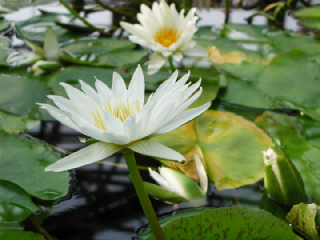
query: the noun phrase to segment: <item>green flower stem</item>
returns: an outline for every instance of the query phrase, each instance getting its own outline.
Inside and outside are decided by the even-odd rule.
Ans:
[[[125,16],[131,17],[135,16],[135,14],[128,12],[120,10],[122,9],[114,8],[105,3],[100,0],[94,0],[95,2],[105,9],[106,9],[114,13],[119,14]]]
[[[172,74],[175,70],[173,63],[173,59],[172,56],[168,56],[170,57],[168,58],[169,64],[172,72]]]
[[[79,15],[76,11],[63,0],[59,0],[59,1],[62,5],[68,9],[71,14],[80,20],[88,27],[96,31],[97,31],[102,34],[105,34],[104,30],[100,28],[95,27],[95,26],[90,23],[84,18]]]
[[[122,151],[126,162],[127,164],[131,179],[134,185],[136,192],[138,196],[145,215],[148,221],[156,240],[166,240],[166,239],[161,227],[154,210],[151,203],[148,195],[145,190],[144,185],[139,172],[134,155],[133,151],[129,149],[127,149]]]

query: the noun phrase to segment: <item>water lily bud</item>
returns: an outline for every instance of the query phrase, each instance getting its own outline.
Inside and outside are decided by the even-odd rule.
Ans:
[[[55,34],[51,26],[48,26],[47,29],[45,36],[44,43],[44,55],[46,60],[53,61],[59,61],[60,57],[60,50],[59,43]]]
[[[301,177],[298,171],[292,163],[290,159],[288,159],[280,149],[276,147],[270,147],[267,151],[263,151],[264,158],[265,174],[265,186],[267,190],[269,196],[278,202],[285,205],[290,206],[297,204],[306,202],[307,198],[305,191],[304,185]]]
[[[203,197],[207,193],[208,185],[208,180],[206,172],[202,162],[199,155],[195,152],[194,159],[196,164],[196,168],[198,173],[200,182],[200,186],[190,178],[183,173],[174,169],[165,167],[159,167],[159,173],[149,168],[150,175],[160,186],[160,187],[154,184],[145,183],[145,187],[148,194],[156,198],[164,201],[170,203],[179,203],[186,200],[192,200],[197,199]]]

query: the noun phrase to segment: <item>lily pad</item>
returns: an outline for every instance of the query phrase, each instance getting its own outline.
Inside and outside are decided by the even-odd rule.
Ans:
[[[287,220],[295,227],[302,231],[308,235],[314,240],[320,240],[317,230],[315,219],[317,213],[320,208],[315,204],[305,204],[301,203],[301,204],[293,206],[291,210],[287,216]]]
[[[25,21],[20,22],[15,25],[16,30],[19,36],[30,41],[39,42],[44,43],[45,34],[47,29],[47,26],[51,26],[53,30],[56,35],[59,42],[68,41],[72,39],[76,39],[78,38],[85,37],[88,33],[80,32],[71,32],[53,23],[59,19],[59,15],[53,14],[44,14],[46,15],[36,16],[31,18]]]
[[[320,6],[310,6],[312,7],[303,8],[298,10],[294,12],[294,16],[299,19],[301,25],[312,28],[320,29]]]
[[[310,145],[304,137],[299,135],[300,131],[295,122],[295,118],[284,114],[268,112],[256,119],[257,125],[266,131],[277,145],[280,146],[285,155],[289,158],[298,170],[304,182],[305,188],[307,193],[312,196],[313,202],[320,203],[320,190],[318,187],[320,183],[320,169],[319,162],[320,148]]]
[[[68,172],[54,173],[48,173],[44,172],[44,169],[55,162],[60,158],[59,154],[53,152],[51,148],[37,140],[31,139],[27,137],[13,135],[0,131],[0,143],[1,141],[0,150],[0,179],[6,180],[16,184],[22,188],[31,195],[40,199],[47,200],[54,200],[65,196],[68,192],[70,178]]]
[[[22,71],[13,71],[15,72],[10,71],[0,74],[0,110],[16,115],[20,116],[27,117],[34,119],[40,119],[45,116],[39,109],[37,102],[43,102],[47,101],[46,95],[52,92],[47,85],[43,80],[43,78],[37,77],[31,74],[21,70]]]
[[[0,200],[0,205],[7,203],[14,204],[30,211],[30,214],[39,210],[37,206],[33,203],[28,193],[23,190],[22,188],[15,184],[11,182],[3,180],[0,180],[0,193],[1,191]],[[1,217],[1,212],[0,215]]]
[[[86,54],[95,54],[99,55],[103,53],[121,50],[134,48],[135,45],[128,41],[116,39],[104,38],[100,38],[102,39],[90,39],[74,41],[74,42],[63,45],[61,49],[70,52],[75,55],[75,56],[80,58],[82,56]]]
[[[319,82],[320,77],[319,64],[320,56],[313,57],[297,50],[292,50],[292,51],[285,53],[274,58],[269,66],[264,69],[258,79],[257,87],[260,91],[281,104],[291,109],[295,109],[305,113],[313,118],[320,120],[320,80]]]
[[[0,20],[0,32],[5,30],[9,28],[10,24],[10,22],[5,20]]]
[[[24,229],[8,229],[6,230],[0,229],[0,236],[1,240],[47,240],[41,235],[33,232],[27,231],[22,230]]]
[[[257,88],[255,82],[241,81],[243,80],[228,77],[228,84],[226,88],[222,90],[219,94],[219,99],[229,102],[229,103],[241,105],[249,107],[270,109],[281,108],[281,106],[260,92]]]
[[[98,68],[90,67],[72,66],[60,70],[51,75],[48,81],[49,86],[53,89],[54,92],[58,95],[66,96],[64,89],[59,83],[64,82],[73,86],[79,89],[81,88],[79,81],[80,79],[84,81],[88,84],[95,88],[94,85],[96,81],[95,77],[103,82],[109,86],[113,85],[112,84],[112,75],[115,70],[109,69]],[[120,74],[123,75],[125,74]]]
[[[0,48],[8,48],[10,45],[10,41],[8,38],[4,37],[1,37],[0,35]]]
[[[171,167],[176,168],[183,172],[193,179],[197,179],[194,163],[193,156],[196,151],[202,155],[205,166],[208,176],[215,184],[218,190],[232,188],[236,188],[247,184],[251,184],[256,182],[264,176],[264,172],[262,151],[273,145],[271,139],[260,129],[250,122],[241,117],[231,113],[208,110],[199,117],[171,132],[154,138],[160,142],[184,155],[187,161],[183,164],[164,162]]]
[[[183,212],[179,212],[174,216],[169,216],[161,219],[160,222],[166,236],[167,240],[179,239],[208,240],[216,239],[231,240],[246,240],[251,239],[260,240],[264,239],[273,240],[297,240],[301,238],[294,234],[290,226],[285,221],[281,220],[262,210],[254,210],[244,207],[223,207],[225,208],[213,209],[189,210]],[[153,240],[155,238],[148,227],[141,232],[138,238],[140,240]]]

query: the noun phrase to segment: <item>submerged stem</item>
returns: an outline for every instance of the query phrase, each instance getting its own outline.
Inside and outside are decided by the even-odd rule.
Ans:
[[[166,239],[161,227],[154,210],[151,203],[148,195],[145,190],[143,182],[138,169],[134,155],[134,151],[127,149],[123,151],[122,151],[126,162],[128,167],[129,172],[141,205],[143,209],[145,215],[149,223],[151,229],[156,240],[166,240]]]

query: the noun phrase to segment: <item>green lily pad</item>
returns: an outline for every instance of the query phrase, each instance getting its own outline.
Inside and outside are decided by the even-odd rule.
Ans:
[[[165,164],[170,164],[170,167],[176,168],[184,172],[193,179],[197,179],[193,158],[194,152],[200,152],[203,156],[205,167],[209,178],[214,182],[217,189],[219,190],[231,188],[236,188],[247,184],[251,184],[256,182],[264,176],[264,168],[262,151],[273,145],[271,139],[260,129],[250,122],[232,113],[223,112],[208,110],[199,117],[171,132],[155,138],[158,141],[184,155],[187,160],[185,164],[180,164],[166,161]]]
[[[59,154],[53,152],[51,148],[37,140],[30,139],[27,137],[13,135],[0,131],[0,143],[1,141],[0,150],[0,179],[6,180],[16,184],[22,188],[31,195],[44,200],[54,200],[65,196],[68,192],[70,178],[68,172],[54,173],[48,173],[44,172],[44,169],[55,162],[60,158]]]
[[[226,88],[220,91],[219,95],[219,99],[229,102],[229,103],[241,105],[249,107],[270,109],[281,108],[281,106],[266,96],[261,93],[257,88],[255,82],[251,82],[239,80],[229,77],[228,78],[228,84]]]
[[[42,235],[28,231],[24,231],[23,229],[0,229],[0,236],[1,240],[47,240]]]
[[[22,222],[28,218],[32,213],[33,212],[31,212],[25,208],[11,203],[6,202],[2,202],[1,204],[0,202],[0,221],[4,222],[8,222],[17,223]],[[0,231],[1,233],[1,229]]]
[[[109,52],[122,50],[126,49],[130,49],[134,48],[135,45],[128,41],[116,39],[104,38],[100,38],[102,39],[91,39],[74,41],[74,42],[66,44],[61,47],[62,50],[66,50],[71,53],[80,58],[82,56],[88,54],[93,54],[100,55],[100,54]]]
[[[306,139],[302,136],[299,135],[300,131],[297,126],[295,118],[284,114],[268,112],[256,119],[257,125],[266,131],[277,145],[279,145],[285,154],[292,162],[298,170],[304,182],[305,188],[307,193],[312,196],[313,202],[320,203],[320,190],[318,187],[320,183],[320,169],[319,162],[320,148],[310,145]]]
[[[18,206],[22,207],[30,211],[30,213],[35,212],[39,210],[37,206],[33,203],[28,193],[23,190],[22,188],[15,184],[11,182],[3,180],[0,180],[0,189],[1,193],[0,198],[0,205],[4,204],[2,203],[7,203],[14,204]],[[1,212],[0,215],[1,217]]]
[[[244,207],[223,207],[225,208],[212,209],[190,210],[182,212],[178,212],[175,216],[170,216],[160,219],[161,225],[166,236],[167,240],[179,239],[206,240],[218,239],[229,240],[246,240],[251,239],[260,240],[264,239],[273,240],[297,240],[301,238],[294,234],[290,226],[285,221],[281,220],[262,210],[254,210]],[[140,240],[151,240],[155,239],[150,229],[148,228],[141,232],[138,238]]]
[[[291,109],[295,109],[305,113],[313,118],[320,120],[320,80],[319,82],[320,77],[319,64],[320,56],[313,57],[297,50],[292,50],[292,51],[285,53],[274,58],[269,66],[264,69],[258,79],[257,87],[260,91],[281,104]]]
[[[292,225],[308,235],[309,236],[314,240],[320,240],[317,230],[315,219],[317,213],[320,208],[315,204],[305,204],[301,203],[292,207],[291,211],[287,214],[287,219]]]
[[[45,34],[47,29],[47,26],[51,26],[53,30],[56,35],[59,42],[68,41],[72,39],[76,39],[78,38],[85,37],[88,33],[80,32],[71,32],[53,23],[59,19],[59,15],[53,14],[45,14],[47,15],[36,16],[29,19],[25,21],[18,22],[15,26],[16,30],[19,36],[30,41],[39,42],[44,43]]]
[[[10,45],[10,41],[8,38],[4,37],[1,37],[0,35],[0,48],[8,48]]]
[[[107,69],[90,67],[72,66],[57,71],[49,77],[48,84],[58,96],[59,95],[66,96],[64,89],[59,83],[64,82],[73,86],[79,89],[81,88],[79,81],[81,79],[94,88],[96,80],[95,77],[103,82],[109,86],[113,85],[112,84],[112,75],[114,71],[113,69]],[[121,74],[122,76],[125,74]]]
[[[10,24],[10,22],[5,20],[0,20],[0,32],[5,30],[9,28]]]
[[[307,27],[313,28],[320,29],[320,6],[310,6],[312,7],[303,8],[298,10],[294,12],[294,16],[299,19],[299,23]]]
[[[0,74],[0,110],[16,115],[20,116],[27,117],[34,119],[40,119],[46,116],[42,111],[40,112],[38,107],[37,102],[45,102],[47,99],[46,95],[52,92],[47,85],[43,78],[37,77],[29,73],[25,72],[25,70],[21,70],[9,71],[6,72],[2,71],[3,74]]]

